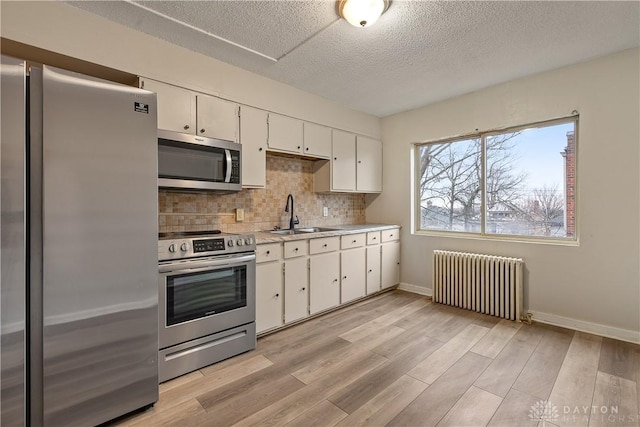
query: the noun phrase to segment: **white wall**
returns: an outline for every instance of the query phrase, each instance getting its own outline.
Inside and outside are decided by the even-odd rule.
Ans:
[[[60,2],[10,2],[2,1],[0,7],[1,21],[0,30],[2,37],[123,71],[159,80],[215,95],[241,103],[376,138],[380,138],[380,119],[376,117],[341,106],[322,98],[188,50],[111,22],[92,14]]]
[[[431,288],[431,255],[433,249],[458,250],[521,257],[526,261],[525,307],[534,312],[539,319],[557,323],[571,324],[580,328],[637,341],[640,328],[639,168],[640,142],[639,49],[633,49],[584,63],[521,79],[418,109],[382,119],[384,162],[384,192],[376,197],[368,196],[367,221],[402,224],[401,281],[419,287]],[[573,109],[580,112],[578,151],[578,200],[579,246],[569,246],[461,238],[411,235],[410,143],[433,140],[472,132],[475,128],[483,130],[530,123],[569,115]]]

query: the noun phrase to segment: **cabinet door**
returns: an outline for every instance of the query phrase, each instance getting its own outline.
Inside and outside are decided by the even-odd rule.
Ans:
[[[296,153],[302,153],[303,137],[303,121],[283,116],[277,114],[269,113],[268,118],[268,145],[270,149]]]
[[[362,192],[382,192],[382,142],[364,137],[358,136],[356,146],[356,155],[357,161],[356,166],[357,182],[357,191]]]
[[[179,132],[195,134],[196,130],[196,97],[194,93],[188,90],[156,81],[147,79],[141,79],[141,88],[157,93],[157,110],[158,128]]]
[[[305,257],[286,260],[285,265],[285,324],[308,316],[308,272],[307,265],[308,259]]]
[[[332,153],[331,162],[332,190],[355,191],[356,187],[356,165],[355,161],[356,155],[356,139],[354,134],[336,130],[332,130]]]
[[[283,322],[283,285],[282,262],[274,262],[262,263],[256,265],[256,328],[258,333],[270,329],[281,326]]]
[[[197,94],[197,135],[234,142],[238,141],[238,105],[209,95]]]
[[[397,241],[386,243],[381,245],[381,287],[385,288],[393,286],[399,283],[400,252],[400,242]]]
[[[344,303],[364,296],[366,292],[365,273],[366,264],[365,261],[365,248],[346,250],[341,253],[341,302]]]
[[[381,280],[380,265],[381,261],[380,246],[371,246],[366,248],[366,293],[371,294],[377,292],[381,289]]]
[[[242,145],[242,187],[264,188],[266,184],[266,147],[268,135],[267,126],[267,112],[249,107],[241,106],[240,129],[240,141]]]
[[[329,159],[331,155],[331,129],[327,127],[311,123],[304,122],[304,154],[307,155]]]
[[[336,252],[327,254],[310,257],[310,315],[339,305],[340,301],[339,264],[339,254]]]

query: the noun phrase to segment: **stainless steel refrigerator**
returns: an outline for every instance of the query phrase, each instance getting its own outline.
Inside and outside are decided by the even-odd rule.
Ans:
[[[0,156],[1,242],[0,311],[1,345],[0,425],[92,426],[154,403],[158,397],[157,360],[157,306],[158,284],[157,261],[157,123],[155,94],[136,88],[125,86],[46,66],[30,66],[23,61],[3,56],[1,71],[1,135]]]

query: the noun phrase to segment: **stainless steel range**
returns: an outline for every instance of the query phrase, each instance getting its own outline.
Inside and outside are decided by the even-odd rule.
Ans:
[[[159,272],[159,381],[162,382],[252,349],[256,348],[255,311],[255,285],[256,281],[255,252],[255,236],[249,235],[223,234],[215,230],[210,232],[160,233],[158,246]]]

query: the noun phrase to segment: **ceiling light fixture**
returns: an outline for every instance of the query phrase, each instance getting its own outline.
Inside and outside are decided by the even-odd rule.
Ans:
[[[390,0],[338,0],[338,14],[352,25],[358,27],[368,27],[374,24],[378,19],[388,8],[390,4]]]

